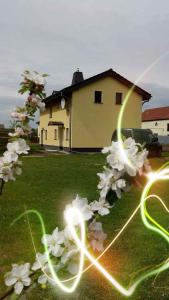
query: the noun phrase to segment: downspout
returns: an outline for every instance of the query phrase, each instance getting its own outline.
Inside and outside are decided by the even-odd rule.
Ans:
[[[69,151],[71,152],[72,145],[71,141],[72,135],[72,131],[71,133],[72,129],[72,119],[71,121],[72,114],[71,116],[72,112],[72,100],[70,97],[70,109],[69,124]]]

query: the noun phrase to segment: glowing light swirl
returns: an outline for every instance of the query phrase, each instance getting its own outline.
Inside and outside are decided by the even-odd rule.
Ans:
[[[141,216],[142,220],[144,224],[147,228],[156,232],[162,237],[169,243],[169,232],[162,227],[158,222],[153,219],[147,211],[146,206],[146,202],[151,198],[155,198],[160,201],[160,202],[169,214],[169,210],[160,197],[156,195],[148,195],[149,190],[153,184],[160,180],[169,180],[169,168],[166,167],[168,163],[162,167],[157,171],[148,175],[149,180],[148,181],[141,196],[140,203],[129,218],[128,220],[117,235],[101,254],[99,257],[95,258],[88,250],[85,245],[85,223],[82,215],[80,211],[76,208],[71,208],[67,210],[65,217],[73,238],[77,246],[80,250],[80,260],[78,274],[75,276],[66,280],[62,281],[59,279],[54,269],[47,246],[47,244],[45,241],[45,252],[47,253],[47,257],[50,270],[52,277],[51,277],[42,269],[45,275],[64,291],[64,292],[69,293],[73,292],[76,288],[78,284],[83,273],[87,271],[90,267],[95,266],[110,283],[123,295],[127,297],[131,296],[134,292],[138,285],[144,280],[151,276],[158,274],[163,271],[167,270],[169,267],[169,258],[152,269],[139,276],[139,278],[128,288],[126,288],[117,281],[99,262],[99,260],[117,240],[127,227],[134,217],[140,208]],[[28,210],[20,216],[13,222],[15,222],[25,215],[31,213],[36,214],[40,221],[43,235],[46,233],[45,226],[43,220],[41,216],[37,211],[33,210]],[[77,234],[76,229],[74,225],[74,217],[79,219],[79,225],[81,234],[80,239]],[[84,254],[91,263],[85,270],[83,269],[84,261]],[[74,281],[71,287],[67,287],[64,283],[73,280]],[[36,253],[36,248],[33,241],[35,251]],[[33,236],[31,232],[32,240],[33,240]]]
[[[83,273],[93,266],[95,266],[110,283],[123,295],[128,297],[132,295],[137,287],[142,281],[151,276],[158,274],[163,271],[169,269],[169,258],[157,266],[143,274],[131,285],[128,289],[121,285],[98,261],[117,240],[124,231],[128,225],[132,220],[140,208],[141,217],[144,224],[148,229],[154,231],[166,240],[167,243],[169,243],[169,232],[161,226],[158,222],[153,219],[147,211],[146,206],[146,201],[153,197],[160,201],[168,213],[169,211],[168,209],[160,197],[156,195],[147,195],[152,185],[159,180],[169,180],[169,168],[165,168],[154,173],[149,174],[149,178],[148,182],[145,187],[141,196],[140,203],[136,208],[125,224],[117,235],[101,254],[98,258],[94,258],[88,250],[85,245],[85,224],[82,216],[79,210],[74,208],[67,209],[66,218],[67,224],[68,224],[72,235],[77,246],[80,250],[80,257],[78,274],[66,280],[60,280],[57,275],[54,269],[47,246],[47,242],[45,239],[45,251],[47,255],[48,263],[52,278],[42,270],[47,277],[55,282],[58,287],[67,293],[72,293],[76,288],[78,284]],[[123,145],[122,134],[121,135],[122,122],[125,110],[130,96],[134,89],[136,84],[163,58],[168,55],[169,51],[168,51],[149,66],[139,77],[136,82],[132,87],[125,98],[119,114],[117,125],[117,136],[120,143],[120,149],[119,149],[125,163],[129,165],[130,167],[135,169],[132,163],[128,158],[125,152]],[[34,213],[39,219],[41,224],[43,236],[46,232],[43,220],[41,216],[37,211],[33,210],[28,210],[18,218],[14,221],[16,221],[24,215],[28,213]],[[78,236],[75,228],[73,224],[73,219],[75,215],[79,217],[79,223],[80,227],[81,237]],[[88,258],[91,263],[85,270],[83,269],[84,263],[84,255]],[[74,281],[71,287],[67,287],[64,283],[73,280]],[[36,253],[36,248],[34,242],[33,242],[34,248]],[[32,240],[33,241],[33,237],[31,232]]]
[[[140,276],[139,277],[132,286],[127,289],[120,284],[98,261],[98,260],[93,257],[87,249],[82,243],[77,234],[75,228],[73,224],[73,217],[75,212],[73,208],[71,208],[67,213],[66,217],[66,221],[69,226],[72,235],[76,243],[80,249],[90,261],[102,274],[121,294],[128,297],[132,295],[137,287],[141,282],[149,277],[157,274],[169,268],[169,259],[166,260],[159,265],[155,267],[151,270]],[[169,236],[168,238],[169,233],[165,234],[165,230],[161,231],[161,229],[155,227],[149,224],[149,223],[146,219],[146,215],[144,214],[145,210],[145,202],[154,195],[146,196],[152,184],[158,180],[162,178],[169,179],[169,175],[164,175],[168,173],[169,173],[169,169],[168,169],[161,171],[159,174],[157,173],[153,180],[151,178],[150,180],[146,186],[141,198],[141,215],[145,226],[151,230],[155,231],[163,237],[164,237],[167,242],[169,243]],[[169,211],[163,201],[157,196],[155,196],[163,205],[166,209],[168,213]],[[159,228],[160,226],[156,221],[155,225]],[[77,212],[80,216],[80,211],[76,209],[76,214]],[[150,215],[147,216],[152,219]],[[82,219],[82,214],[81,217]]]
[[[135,86],[141,81],[148,72],[152,70],[155,65],[156,65],[167,56],[169,55],[169,50],[161,55],[146,68],[144,72],[142,72],[133,85],[127,94],[120,109],[117,122],[117,140],[118,140],[120,145],[119,149],[120,153],[123,158],[124,161],[130,168],[135,170],[135,167],[129,159],[126,154],[124,150],[122,134],[121,131],[122,127],[122,123],[124,116],[125,110],[128,103],[129,99],[131,95],[134,90]]]
[[[158,171],[148,174],[149,180],[142,194],[141,199],[141,214],[142,220],[145,226],[149,229],[154,231],[159,234],[164,238],[165,238],[168,243],[169,241],[169,232],[163,228],[160,224],[153,219],[147,211],[146,206],[146,200],[151,198],[153,197],[159,200],[168,213],[169,211],[168,209],[162,200],[158,195],[149,195],[148,197],[148,193],[150,189],[153,184],[160,180],[169,180],[169,168],[165,167],[166,168],[161,167]],[[152,225],[147,221],[149,220],[155,225]],[[168,162],[165,166],[169,164]]]
[[[74,292],[80,280],[82,273],[84,265],[84,254],[83,249],[80,253],[79,264],[78,272],[74,278],[74,280],[73,284],[69,287],[64,284],[59,278],[55,270],[51,259],[50,258],[50,254],[48,250],[46,236],[45,238],[46,232],[46,231],[43,219],[39,212],[35,210],[27,210],[16,219],[15,219],[11,225],[12,225],[24,216],[30,214],[35,214],[38,218],[40,222],[41,226],[42,234],[44,237],[44,244],[45,252],[47,256],[47,259],[50,272],[52,276],[51,278],[45,271],[39,260],[38,261],[41,266],[42,271],[46,276],[49,280],[53,281],[60,289],[67,293],[71,293]],[[80,227],[81,243],[84,249],[85,245],[85,224],[82,219],[80,214],[77,214],[76,218],[78,218]],[[30,227],[30,223],[29,222],[30,233],[31,231],[31,236],[35,253],[37,253],[34,241],[32,232]]]

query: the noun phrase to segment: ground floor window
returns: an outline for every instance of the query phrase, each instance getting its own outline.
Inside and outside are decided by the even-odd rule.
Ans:
[[[45,130],[45,138],[47,141],[47,130]]]
[[[58,138],[58,130],[56,129],[54,129],[54,139],[57,140]]]
[[[66,128],[66,140],[69,140],[69,128]]]

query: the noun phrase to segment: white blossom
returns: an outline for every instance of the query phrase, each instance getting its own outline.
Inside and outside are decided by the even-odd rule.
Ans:
[[[27,263],[22,265],[18,265],[16,264],[12,265],[12,269],[11,272],[7,273],[5,277],[5,283],[7,286],[11,286],[14,285],[15,292],[16,294],[20,294],[25,286],[29,286],[31,284],[31,280],[29,276],[30,274],[30,265],[31,264]]]
[[[94,201],[91,203],[90,204],[91,208],[94,212],[98,212],[98,214],[102,215],[100,216],[108,215],[110,213],[110,209],[111,207],[109,203],[103,198],[104,199],[100,198],[99,201]]]
[[[41,112],[43,112],[45,109],[45,103],[44,103],[40,100],[38,100],[37,105]]]
[[[22,122],[26,120],[28,117],[29,116],[25,113],[23,113],[17,112],[16,111],[11,113],[11,117],[16,118],[20,121]]]
[[[6,164],[8,163],[4,162],[4,160],[2,157],[0,160],[0,179],[2,179],[6,182],[8,182],[10,180],[15,180],[15,179],[12,168],[13,165],[11,164]]]
[[[7,134],[12,137],[18,137],[26,135],[25,134],[24,130],[22,129],[24,128],[18,127],[17,128],[16,126],[15,131],[16,132]]]
[[[5,151],[3,155],[4,157],[8,163],[15,162],[18,160],[18,156],[16,152],[6,151],[6,153]]]
[[[115,181],[111,184],[111,189],[116,192],[117,197],[120,198],[121,198],[121,191],[125,189],[126,185],[126,181],[123,179],[117,179],[119,180]]]
[[[41,274],[38,278],[38,283],[42,285],[44,285],[48,283],[54,286],[56,285],[55,280],[53,278],[49,267],[48,264],[46,264],[43,269],[43,271],[42,276]],[[53,265],[53,268],[56,273],[60,270],[61,267],[59,263],[58,265]]]
[[[100,222],[96,222],[94,219],[91,224],[90,222],[89,229],[89,233],[88,233],[90,241],[90,244],[93,249],[100,252],[104,250],[104,242],[107,236],[104,232],[102,226],[102,225]]]
[[[110,169],[105,167],[103,173],[99,173],[97,174],[100,178],[101,180],[98,185],[98,189],[101,190],[100,193],[100,197],[104,199],[105,199],[107,194],[110,189],[113,189],[115,191],[117,190],[116,185],[117,187],[119,186],[115,183],[124,176],[124,170],[120,171],[118,171],[114,169]]]
[[[56,228],[51,235],[47,234],[44,235],[42,239],[42,243],[45,244],[45,240],[46,241],[49,252],[51,252],[53,256],[58,257],[60,257],[62,254],[64,250],[64,249],[61,245],[63,244],[65,239],[64,235],[64,231],[58,231],[58,228]]]
[[[7,148],[9,152],[13,152],[19,154],[19,155],[22,154],[28,154],[28,152],[30,149],[31,148],[27,145],[25,140],[20,138],[15,141],[7,144]]]
[[[61,262],[62,264],[66,264],[69,260],[79,252],[79,248],[76,247],[75,244],[71,243],[68,243],[65,248],[61,258]]]
[[[43,103],[41,99],[34,94],[28,97],[28,101],[32,103],[32,105],[39,108],[42,113],[45,109],[45,105],[44,101]]]
[[[45,85],[46,83],[45,77],[43,76],[42,76],[36,72],[24,72],[23,74],[25,78],[29,80],[34,82],[35,83],[39,85]]]
[[[88,205],[88,201],[87,198],[82,198],[78,196],[80,195],[77,195],[75,199],[73,201],[71,205],[67,205],[64,213],[66,216],[67,210],[69,210],[71,208],[77,208],[80,212],[82,214],[84,222],[85,221],[87,221],[91,219],[93,215],[93,212],[89,204]],[[74,217],[73,221],[74,225],[78,225],[79,224],[79,220],[78,216],[76,217]]]
[[[116,192],[118,198],[120,198],[122,191],[126,190],[128,184],[124,177],[126,173],[130,176],[134,177],[137,173],[141,175],[143,168],[147,161],[148,151],[141,146],[141,144],[136,143],[134,139],[128,137],[123,143],[123,150],[125,155],[127,159],[121,154],[121,145],[119,141],[112,143],[110,147],[106,147],[101,151],[104,153],[108,153],[107,158],[107,163],[110,168],[105,167],[103,172],[98,174],[100,181],[98,185],[98,189],[100,190],[100,194],[101,198],[105,198],[110,189]]]
[[[112,143],[111,147],[107,147],[109,148],[108,152],[110,153],[107,157],[107,162],[112,168],[117,170],[120,171],[124,169],[130,176],[136,176],[136,173],[143,167],[144,163],[147,158],[148,152],[146,149],[142,149],[142,148],[141,144],[136,143],[133,138],[127,138],[123,143],[123,150],[127,158],[130,163],[127,162],[121,154],[120,148],[121,146],[120,142],[112,142]]]
[[[66,225],[64,229],[64,235],[65,237],[64,244],[68,242],[68,241],[72,241],[73,239],[72,234],[68,225]]]
[[[111,180],[113,175],[113,171],[111,169],[105,168],[104,167],[104,171],[101,173],[96,174],[99,176],[100,180],[100,181],[97,187],[101,190],[100,194],[101,198],[106,198],[106,196],[111,186]]]
[[[71,261],[68,263],[67,270],[68,270],[70,274],[75,275],[79,272],[78,271],[79,266],[77,262],[75,261]]]
[[[35,270],[43,269],[45,266],[48,260],[47,255],[46,253],[40,254],[42,253],[37,253],[36,256],[36,260],[33,265],[32,268],[32,270],[37,271]]]

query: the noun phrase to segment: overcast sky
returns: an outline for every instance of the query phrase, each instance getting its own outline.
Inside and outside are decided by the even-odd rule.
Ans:
[[[26,69],[49,73],[47,92],[49,93],[71,83],[73,71],[79,67],[83,72],[85,78],[94,75],[107,69],[112,68],[130,80],[135,81],[145,70],[151,64],[161,55],[161,60],[142,78],[139,84],[150,92],[154,96],[148,106],[152,107],[169,105],[169,55],[164,55],[169,49],[169,0],[163,0],[159,1],[151,0],[48,0],[0,0],[0,122],[8,123],[10,113],[15,106],[23,103],[24,97],[19,96],[17,92],[21,73]]]

